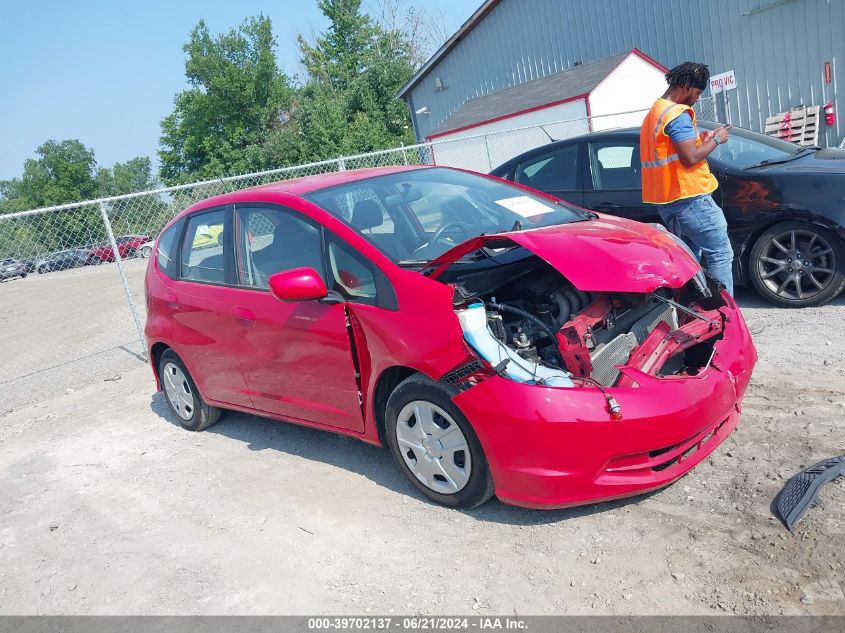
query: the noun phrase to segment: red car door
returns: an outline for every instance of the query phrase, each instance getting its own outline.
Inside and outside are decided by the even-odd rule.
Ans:
[[[227,287],[228,279],[233,273],[231,264],[226,264],[225,246],[216,243],[212,246],[195,247],[194,242],[198,230],[210,226],[222,227],[229,223],[225,215],[231,212],[231,206],[198,213],[188,218],[181,250],[181,258],[175,280],[167,282],[164,299],[174,330],[172,336],[177,351],[186,363],[205,398],[219,402],[252,408],[252,403],[233,343],[240,332],[240,325],[231,314],[233,288]]]
[[[237,351],[254,407],[259,410],[312,423],[363,432],[363,418],[344,305],[317,302],[280,302],[269,292],[267,280],[273,273],[304,266],[312,267],[324,276],[320,227],[295,212],[273,205],[237,205],[235,215],[235,260],[239,289],[234,290],[232,313],[240,328],[236,337]]]

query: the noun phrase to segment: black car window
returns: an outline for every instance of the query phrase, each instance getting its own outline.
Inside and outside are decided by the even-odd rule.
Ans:
[[[302,267],[314,268],[324,279],[320,229],[317,225],[299,214],[274,206],[236,204],[235,229],[236,268],[239,284],[250,288],[267,289],[269,277],[275,273]]]
[[[570,145],[539,156],[536,156],[517,166],[514,179],[518,183],[543,191],[561,191],[577,189],[577,167],[578,145]]]
[[[222,234],[225,218],[223,209],[214,210],[189,217],[182,248],[181,265],[181,275],[183,279],[223,284],[225,280],[224,246],[216,240],[210,240],[205,237],[213,231],[217,234]]]
[[[642,185],[641,178],[641,163],[639,153],[639,144],[634,141],[620,141],[589,142],[589,156],[593,185],[594,189],[598,191],[607,190],[619,190],[640,189]]]
[[[732,128],[727,142],[721,144],[710,154],[709,158],[726,164],[737,169],[745,169],[754,165],[758,165],[764,161],[778,161],[786,159],[800,151],[801,147],[780,139],[740,128]],[[711,129],[710,125],[702,125],[703,129]]]
[[[158,240],[157,263],[159,270],[169,277],[173,277],[173,257],[182,224],[182,221],[178,221],[162,233]]]

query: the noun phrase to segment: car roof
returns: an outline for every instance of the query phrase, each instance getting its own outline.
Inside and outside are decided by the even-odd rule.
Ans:
[[[334,172],[275,182],[244,189],[202,200],[183,211],[179,216],[198,210],[221,205],[260,200],[271,201],[275,195],[280,194],[306,195],[315,191],[374,177],[407,171],[431,168],[435,165],[411,165],[358,169],[339,172]]]

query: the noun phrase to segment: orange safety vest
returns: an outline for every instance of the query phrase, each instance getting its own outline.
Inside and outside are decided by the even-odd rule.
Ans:
[[[696,120],[694,111],[688,106],[660,98],[654,104],[643,122],[640,138],[640,155],[642,166],[642,198],[644,203],[665,204],[683,199],[711,193],[719,186],[711,171],[705,159],[692,167],[685,167],[680,161],[674,145],[665,131],[667,124],[688,110],[695,128]],[[696,140],[696,146],[702,145],[700,135]]]

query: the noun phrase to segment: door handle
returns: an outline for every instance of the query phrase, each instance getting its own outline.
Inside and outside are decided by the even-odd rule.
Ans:
[[[623,208],[620,205],[612,203],[601,203],[593,205],[593,209],[598,210],[606,209],[611,210],[615,210]]]
[[[254,314],[252,311],[245,308],[237,307],[233,307],[230,311],[230,313],[235,319],[237,321],[243,325],[253,325],[256,319]]]

